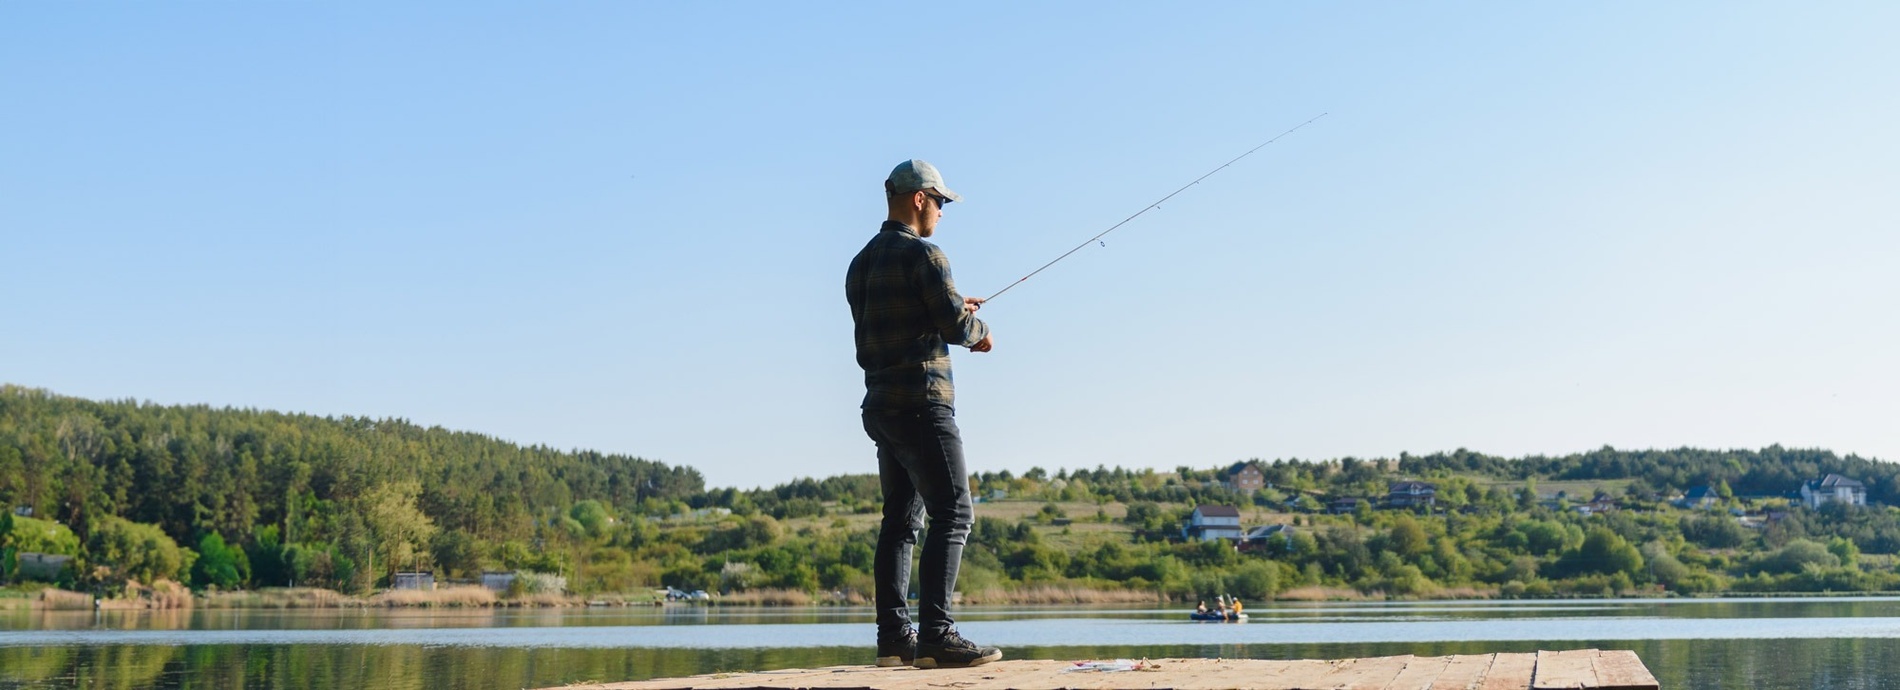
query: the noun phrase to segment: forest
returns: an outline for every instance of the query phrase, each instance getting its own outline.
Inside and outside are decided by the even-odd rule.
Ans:
[[[881,497],[874,474],[801,479],[767,489],[708,488],[698,471],[643,458],[531,446],[394,419],[332,418],[257,410],[86,400],[8,384],[0,388],[0,537],[0,583],[44,582],[110,596],[138,583],[177,581],[198,592],[308,586],[359,595],[391,586],[396,572],[427,571],[443,582],[475,582],[483,572],[510,571],[580,594],[703,590],[740,601],[861,602],[867,594]],[[970,477],[980,506],[958,587],[967,601],[1189,601],[1222,593],[1248,598],[1506,597],[1894,591],[1899,588],[1900,472],[1890,463],[1820,449],[1622,450],[1607,447],[1571,455],[1504,458],[1467,451],[1366,459],[1226,459],[1211,467],[986,471]],[[1181,529],[1196,506],[1236,506],[1246,527],[1278,526],[1268,538],[1185,539]],[[1833,473],[1864,484],[1866,505],[1804,505],[1800,485]],[[1426,481],[1436,490],[1430,505],[1395,508],[1382,502],[1393,482]],[[1248,465],[1259,470],[1265,486],[1237,492],[1228,475]],[[61,556],[58,572],[38,572],[23,558],[35,554]],[[1684,506],[1681,495],[1699,489],[1704,500]]]

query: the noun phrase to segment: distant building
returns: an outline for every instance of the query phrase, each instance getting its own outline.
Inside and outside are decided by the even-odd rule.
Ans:
[[[1190,515],[1188,524],[1183,528],[1183,538],[1190,540],[1212,540],[1224,538],[1237,541],[1241,539],[1244,534],[1240,524],[1240,514],[1238,508],[1231,506],[1197,506]]]
[[[513,571],[484,571],[482,575],[482,585],[487,589],[498,592],[507,591],[515,581],[516,575]]]
[[[22,505],[14,508],[13,512],[16,516],[25,517],[33,517],[34,513],[33,507],[29,505]]]
[[[392,589],[405,590],[432,590],[436,588],[433,573],[429,571],[422,571],[418,572],[399,572],[395,574],[392,583]]]
[[[1229,489],[1241,494],[1246,495],[1266,487],[1264,474],[1255,463],[1249,461],[1237,463],[1228,469],[1225,482]]]
[[[28,552],[17,553],[17,571],[20,577],[37,581],[50,582],[58,580],[61,572],[72,560],[73,556]]]
[[[1356,497],[1343,497],[1332,500],[1328,507],[1328,512],[1335,514],[1354,513],[1360,505],[1368,502],[1365,499]]]
[[[1866,505],[1866,490],[1862,482],[1836,474],[1830,473],[1823,478],[1809,481],[1803,484],[1800,491],[1803,500],[1809,508],[1818,508],[1823,504],[1830,502],[1840,502],[1852,505]]]
[[[1613,512],[1618,509],[1615,500],[1607,496],[1603,496],[1581,505],[1575,506],[1575,510],[1579,513],[1586,516]]]
[[[1259,551],[1277,553],[1284,553],[1291,550],[1291,539],[1296,530],[1292,525],[1284,524],[1262,525],[1248,530],[1238,543],[1240,551]]]
[[[1683,497],[1675,502],[1678,507],[1689,509],[1699,509],[1710,508],[1721,501],[1720,493],[1713,486],[1705,485],[1691,488]]]
[[[1425,482],[1408,480],[1395,483],[1390,486],[1386,500],[1386,506],[1393,508],[1408,508],[1420,506],[1431,506],[1435,505],[1436,486]]]

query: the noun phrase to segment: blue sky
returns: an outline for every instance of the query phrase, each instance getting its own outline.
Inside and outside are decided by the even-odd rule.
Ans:
[[[78,396],[407,419],[526,443],[623,453],[699,468],[713,485],[746,487],[876,469],[855,413],[861,388],[842,291],[844,265],[883,220],[880,180],[899,160],[930,159],[967,200],[949,208],[938,235],[965,294],[986,296],[1220,163],[1322,112],[1328,116],[1240,162],[1006,294],[983,311],[997,342],[986,356],[955,350],[960,414],[971,469],[1216,466],[1240,459],[1370,457],[1466,448],[1502,455],[1558,454],[1598,448],[1803,446],[1900,461],[1900,241],[1893,202],[1900,185],[1900,6],[1892,3],[979,3],[932,9],[861,3],[9,3],[0,13],[0,380]]]

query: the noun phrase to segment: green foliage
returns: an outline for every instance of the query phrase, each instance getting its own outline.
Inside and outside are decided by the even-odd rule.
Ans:
[[[1582,543],[1576,550],[1565,553],[1557,565],[1562,572],[1577,574],[1623,574],[1629,577],[1641,576],[1644,572],[1644,562],[1641,553],[1621,536],[1606,527],[1593,527],[1588,532]]]
[[[608,510],[601,502],[591,499],[576,502],[569,512],[569,516],[581,526],[588,537],[593,538],[599,538],[605,535],[612,525],[613,520]]]
[[[1680,523],[1680,531],[1686,539],[1709,548],[1730,548],[1741,546],[1749,536],[1746,530],[1733,519],[1724,515],[1707,513],[1683,517]]]
[[[81,555],[80,541],[73,531],[65,525],[51,521],[28,517],[16,517],[9,513],[4,517],[11,521],[11,527],[0,540],[0,547],[9,547],[15,549],[16,553],[40,553],[71,556]]]
[[[235,589],[249,580],[250,566],[246,553],[238,547],[228,546],[222,536],[215,533],[208,533],[198,543],[198,557],[191,568],[191,585],[198,589],[214,587],[223,590]]]
[[[157,526],[108,517],[94,524],[86,546],[86,551],[97,574],[92,576],[96,582],[114,586],[130,581],[150,585],[161,579],[177,580],[192,567],[196,554],[180,547]]]
[[[1758,571],[1779,574],[1799,573],[1810,568],[1825,570],[1842,567],[1842,559],[1830,551],[1826,545],[1806,539],[1796,539],[1780,549],[1765,556],[1757,564]]]

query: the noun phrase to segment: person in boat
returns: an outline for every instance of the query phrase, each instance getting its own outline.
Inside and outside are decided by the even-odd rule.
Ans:
[[[1197,603],[1196,614],[1205,614],[1209,611],[1203,599]]]
[[[1243,607],[1241,602],[1236,598],[1233,600],[1232,617],[1237,619],[1241,615]]]

